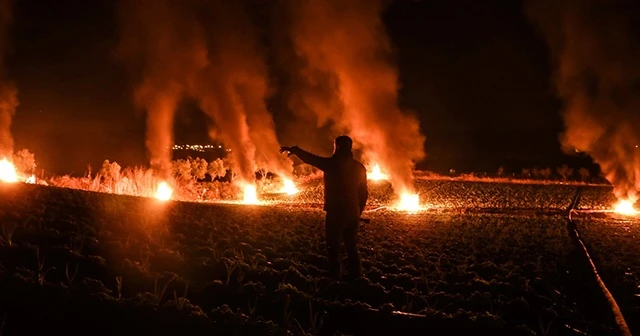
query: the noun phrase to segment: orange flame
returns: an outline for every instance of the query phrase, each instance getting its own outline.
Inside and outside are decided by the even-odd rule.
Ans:
[[[628,200],[620,200],[614,207],[614,212],[624,215],[625,215],[629,216],[638,214],[638,209],[637,211],[634,207],[634,203]]]
[[[368,172],[367,175],[367,179],[376,181],[383,180],[387,180],[389,179],[389,175],[382,172],[379,165],[375,164],[372,170],[373,171]]]
[[[281,190],[282,193],[285,193],[289,195],[294,195],[298,193],[299,191],[293,181],[289,179],[284,179],[283,182],[283,187]]]
[[[18,181],[18,179],[16,171],[14,165],[5,158],[3,158],[0,162],[0,180],[6,182],[12,183]]]
[[[395,208],[400,211],[406,211],[410,213],[414,213],[420,210],[423,210],[423,208],[420,204],[419,195],[408,192],[403,192],[400,199]]]
[[[162,181],[158,185],[155,197],[159,200],[164,201],[170,200],[172,196],[173,192],[173,190],[166,182]]]
[[[244,190],[243,203],[248,204],[258,204],[260,203],[257,197],[256,185],[248,184],[244,186]]]

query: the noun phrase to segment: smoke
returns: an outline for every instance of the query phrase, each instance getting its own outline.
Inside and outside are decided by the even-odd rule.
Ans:
[[[564,150],[569,152],[577,150],[589,154],[600,166],[605,176],[614,186],[614,192],[617,197],[637,201],[640,187],[640,117],[638,113],[640,106],[640,67],[637,63],[640,55],[638,41],[632,36],[637,36],[637,21],[634,27],[630,13],[635,3],[627,1],[597,0],[575,1],[539,1],[527,3],[525,10],[532,21],[541,31],[548,42],[556,69],[554,80],[557,94],[564,102],[563,112],[565,131],[561,136],[561,142]]]
[[[146,111],[147,125],[147,133],[146,146],[149,152],[151,166],[155,173],[166,179],[171,175],[171,163],[173,140],[173,128],[175,112],[178,103],[184,98],[187,89],[197,75],[207,64],[206,52],[202,30],[194,20],[192,13],[186,9],[182,2],[169,0],[155,1],[133,0],[129,1],[121,1],[120,14],[122,21],[121,41],[116,53],[119,58],[127,62],[131,71],[138,79],[134,92],[135,104]]]
[[[195,99],[211,121],[210,134],[212,138],[221,139],[231,151],[234,167],[242,182],[251,184],[255,179],[256,168],[264,168],[280,174],[288,175],[290,162],[279,155],[278,144],[272,118],[266,108],[265,100],[268,96],[268,75],[255,33],[241,2],[192,0],[188,1],[168,0],[149,1],[121,1],[122,36],[117,55],[128,62],[134,74],[143,69],[134,93],[137,105],[147,111],[147,147],[150,153],[152,166],[165,175],[170,172],[171,149],[173,142],[173,124],[177,104],[184,98]]]
[[[9,45],[8,30],[13,21],[12,12],[12,0],[0,0],[0,157],[6,157],[11,158],[14,150],[14,144],[11,130],[12,120],[16,109],[19,104],[17,96],[17,89],[13,83],[8,80],[5,67],[5,58],[9,50]]]
[[[279,145],[275,131],[273,119],[266,106],[266,100],[269,96],[268,73],[264,59],[265,55],[258,42],[258,35],[241,1],[214,1],[208,3],[209,8],[204,12],[207,24],[210,65],[203,73],[195,93],[199,100],[202,108],[216,125],[222,139],[229,146],[242,182],[249,183],[255,179],[256,168],[264,169],[285,176],[291,175],[291,161],[278,153]]]
[[[398,105],[398,74],[392,56],[392,48],[381,18],[383,1],[357,0],[304,1],[282,0],[279,10],[287,13],[287,20],[277,20],[289,26],[287,30],[297,59],[291,67],[292,82],[295,87],[291,89],[290,107],[303,117],[310,112],[316,116],[319,127],[331,122],[336,132],[350,134],[368,161],[377,163],[391,175],[394,188],[398,192],[413,192],[413,175],[414,162],[424,158],[424,136],[420,134],[419,123],[415,117],[402,111]]]

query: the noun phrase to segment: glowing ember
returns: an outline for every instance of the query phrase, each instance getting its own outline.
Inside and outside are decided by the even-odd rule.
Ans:
[[[163,181],[158,184],[158,186],[155,197],[159,200],[164,201],[170,200],[173,193],[173,190],[167,183]]]
[[[634,208],[634,204],[631,201],[627,200],[620,200],[616,205],[614,209],[614,211],[620,214],[625,215],[636,215],[639,211]]]
[[[282,189],[281,188],[281,192],[285,193],[289,195],[293,195],[297,193],[298,193],[299,190],[296,187],[293,181],[288,179],[284,179],[283,183],[284,185]]]
[[[3,158],[0,162],[0,180],[6,182],[17,182],[18,180],[14,165],[11,163],[5,158]]]
[[[401,197],[400,201],[396,207],[397,210],[404,211],[414,212],[422,209],[420,205],[419,199],[419,195],[417,194],[413,194],[404,192],[401,196]]]
[[[32,175],[28,177],[25,181],[25,183],[34,184],[36,183],[36,179],[35,175]]]
[[[386,180],[390,177],[386,174],[382,173],[380,168],[378,164],[375,164],[372,170],[372,171],[367,173],[367,179],[372,180]]]
[[[244,187],[244,194],[243,203],[248,204],[258,204],[259,202],[257,197],[257,193],[256,188],[254,185],[248,184]]]

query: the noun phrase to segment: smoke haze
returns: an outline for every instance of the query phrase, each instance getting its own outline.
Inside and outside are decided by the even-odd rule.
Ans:
[[[392,49],[381,18],[383,3],[379,1],[358,0],[306,1],[282,0],[276,11],[286,14],[286,20],[277,20],[277,24],[287,25],[286,29],[277,29],[279,34],[287,32],[293,51],[295,62],[286,62],[290,65],[289,72],[292,77],[289,92],[289,106],[304,120],[309,120],[309,112],[314,114],[318,127],[330,123],[336,132],[349,134],[364,153],[366,161],[379,163],[382,169],[390,173],[395,192],[413,191],[413,179],[412,172],[415,161],[424,158],[424,136],[420,134],[417,118],[401,111],[398,105],[398,74],[392,56]],[[279,57],[292,58],[291,53],[283,52]],[[280,37],[279,41],[287,40]]]
[[[637,201],[640,184],[640,108],[640,66],[636,63],[639,58],[638,25],[628,13],[636,4],[631,1],[550,1],[531,1],[527,3],[526,12],[535,26],[541,30],[548,43],[556,70],[554,81],[557,94],[564,102],[563,114],[566,132],[560,136],[564,151],[571,152],[576,150],[588,153],[600,166],[607,179],[612,183],[617,197]]]
[[[0,0],[0,158],[6,157],[11,159],[14,148],[14,143],[11,131],[12,120],[18,105],[17,89],[13,83],[9,81],[5,67],[5,58],[10,48],[8,34],[9,28],[13,21],[12,10],[12,0]]]
[[[190,12],[184,8],[183,2],[170,0],[152,1],[133,0],[121,2],[120,11],[122,22],[121,41],[117,51],[117,56],[126,61],[137,80],[134,95],[135,104],[146,111],[147,125],[147,133],[146,146],[149,152],[152,169],[163,178],[168,178],[171,173],[171,163],[173,140],[173,126],[176,107],[184,97],[190,82],[206,65],[207,61],[203,41],[203,34]]]
[[[241,1],[214,1],[207,3],[208,7],[204,12],[208,19],[206,28],[209,33],[208,41],[210,64],[201,77],[195,93],[201,103],[201,107],[217,126],[217,133],[230,148],[241,180],[246,183],[251,183],[255,178],[256,167],[287,176],[291,175],[291,161],[278,153],[279,144],[277,138],[273,119],[266,106],[266,100],[269,95],[268,70],[264,60],[266,56],[258,42],[258,35]]]
[[[150,2],[142,1],[122,1],[121,15],[123,19],[122,38],[118,54],[129,63],[135,73],[137,68],[144,69],[135,91],[136,103],[147,111],[147,147],[150,153],[152,166],[167,175],[170,170],[173,125],[177,104],[184,98],[195,99],[212,123],[209,135],[223,141],[230,149],[235,169],[242,183],[254,183],[256,168],[264,168],[279,174],[290,175],[291,163],[280,156],[273,121],[265,105],[268,94],[268,76],[262,53],[259,49],[255,32],[240,1],[179,1],[163,0]]]

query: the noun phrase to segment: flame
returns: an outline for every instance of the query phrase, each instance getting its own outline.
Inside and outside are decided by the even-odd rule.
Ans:
[[[0,180],[6,182],[12,183],[18,181],[17,173],[16,173],[14,165],[5,158],[3,158],[0,162]]]
[[[634,215],[638,214],[638,209],[637,211],[634,207],[634,203],[628,200],[621,200],[615,205],[614,210],[615,212],[624,215]]]
[[[289,195],[294,195],[298,193],[299,191],[296,187],[293,181],[288,179],[284,179],[283,182],[283,187],[281,190],[282,193],[285,193]]]
[[[159,200],[164,201],[171,199],[173,193],[173,189],[165,182],[163,181],[158,184],[158,185],[155,197]]]
[[[419,195],[407,192],[401,194],[400,200],[395,208],[400,211],[407,211],[411,213],[414,213],[418,211],[423,209],[420,204]]]
[[[244,188],[244,192],[243,203],[248,204],[258,204],[259,202],[258,198],[257,197],[257,193],[255,185],[249,184],[247,184]]]
[[[36,183],[36,179],[35,175],[32,174],[32,175],[28,177],[25,181],[25,183],[31,184],[35,184]]]
[[[389,175],[382,172],[378,164],[375,164],[372,170],[373,171],[368,172],[367,175],[367,179],[372,180],[378,181],[381,180],[387,180],[389,179]]]

